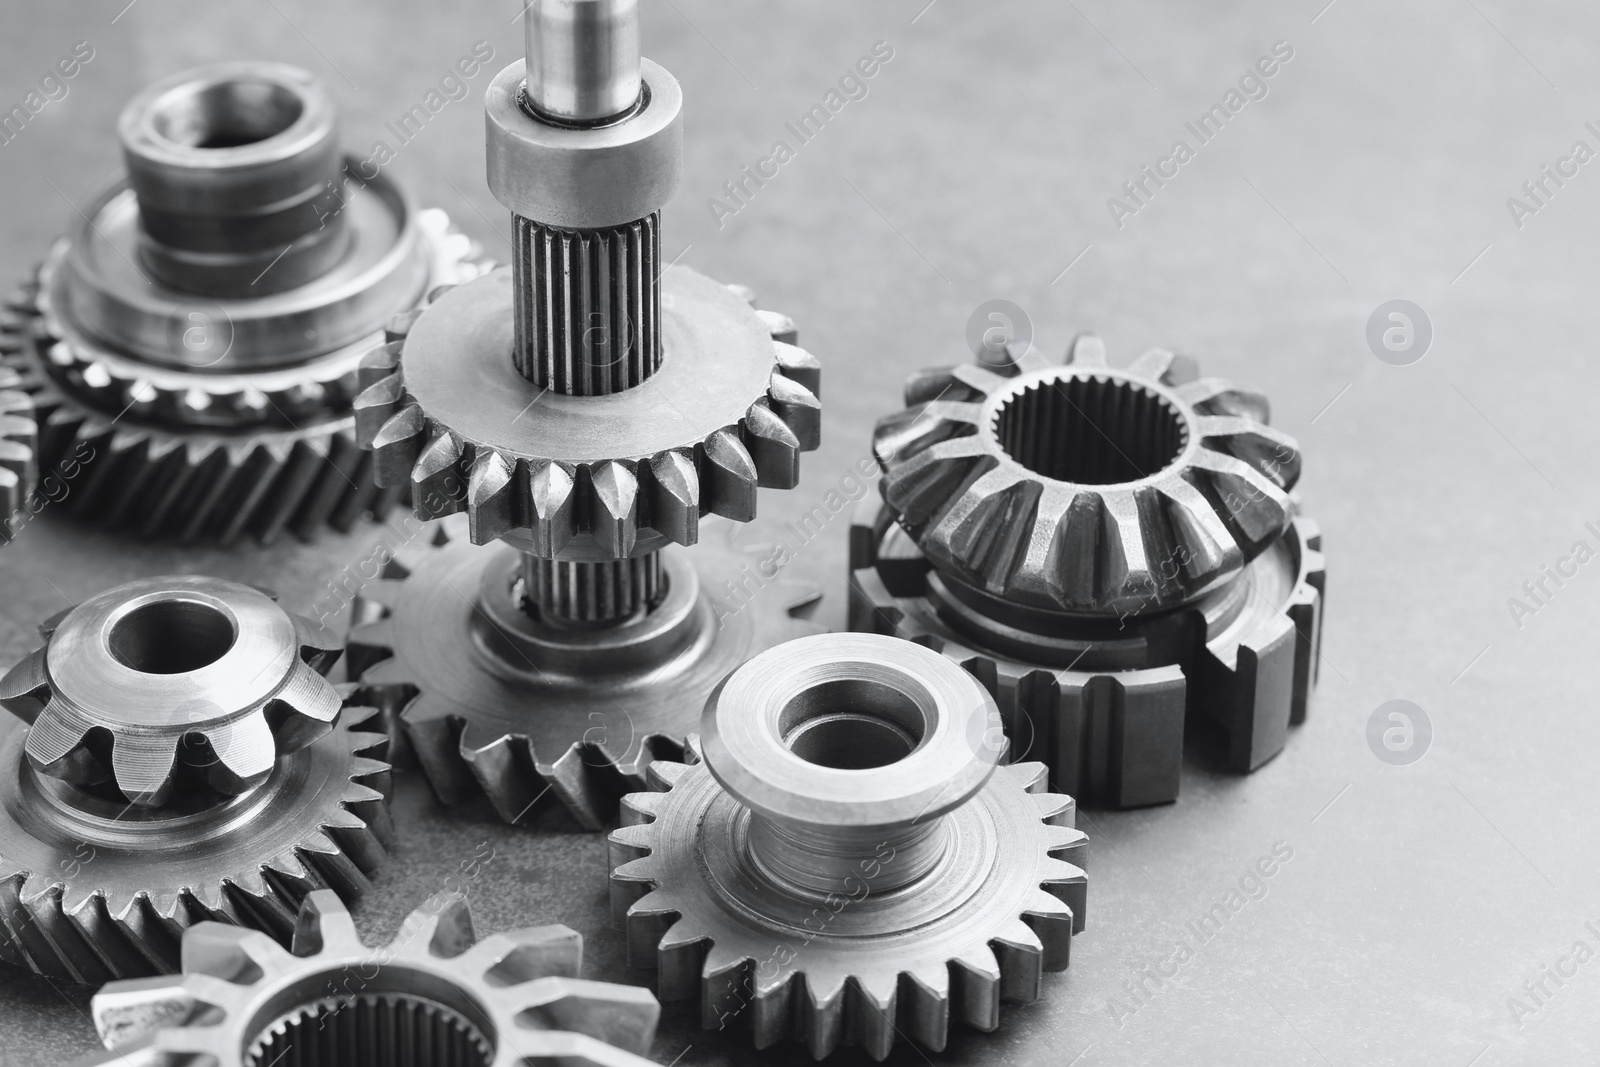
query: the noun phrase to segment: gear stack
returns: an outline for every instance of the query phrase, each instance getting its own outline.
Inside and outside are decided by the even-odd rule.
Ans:
[[[1192,360],[1156,349],[1125,369],[1110,368],[1098,337],[1079,336],[1065,362],[1030,353],[1017,362],[938,369],[915,375],[906,386],[906,410],[879,421],[873,449],[884,472],[881,497],[863,509],[852,531],[851,628],[896,635],[939,650],[980,678],[1000,702],[1014,752],[1046,760],[1056,785],[1086,803],[1127,807],[1174,801],[1178,793],[1186,713],[1197,710],[1222,727],[1229,770],[1250,772],[1282,750],[1289,726],[1303,721],[1316,672],[1324,582],[1320,535],[1291,496],[1302,462],[1295,440],[1268,427],[1268,401],[1221,379],[1201,378]]]
[[[407,557],[358,606],[349,648],[366,682],[404,703],[403,724],[434,789],[449,802],[480,786],[505,820],[517,821],[549,790],[587,827],[602,827],[622,792],[642,788],[651,758],[676,758],[713,685],[752,653],[809,630],[789,616],[800,601],[760,601],[737,613],[719,613],[707,593],[740,576],[743,554],[717,545],[683,553],[702,539],[702,518],[753,519],[758,487],[792,488],[802,453],[820,443],[819,364],[795,345],[794,326],[785,316],[755,311],[741,292],[661,260],[659,211],[677,187],[681,166],[681,92],[672,75],[639,55],[638,14],[634,0],[536,0],[526,7],[527,58],[497,75],[486,99],[489,186],[514,217],[512,266],[442,294],[393,342],[374,350],[362,366],[369,385],[355,402],[360,440],[374,451],[380,485],[410,492],[419,518],[466,513],[466,533]]]
[[[326,524],[345,530],[365,512],[381,514],[404,489],[380,493],[354,437],[351,402],[358,387],[358,361],[392,318],[413,308],[437,285],[463,280],[483,270],[472,244],[438,211],[416,212],[387,176],[360,174],[340,152],[334,103],[323,84],[297,68],[262,62],[236,62],[187,71],[153,84],[126,105],[117,127],[128,173],[85,206],[79,227],[56,244],[38,273],[12,296],[0,325],[0,364],[19,375],[39,412],[41,476],[55,473],[69,484],[61,507],[89,518],[149,536],[230,541],[248,533],[268,542],[286,528],[308,537]]]
[[[108,1052],[79,1064],[180,1067],[201,1063],[222,1067],[394,1067],[399,1064],[499,1067],[557,1063],[571,1067],[652,1067],[643,1056],[654,1038],[660,1007],[646,989],[579,979],[583,938],[563,925],[529,928],[477,941],[466,900],[456,895],[435,896],[410,915],[393,941],[383,948],[363,947],[349,914],[334,894],[319,890],[304,902],[293,935],[292,953],[258,933],[216,924],[197,925],[183,937],[183,973],[172,977],[110,984],[92,999],[92,1018]]]
[[[314,889],[330,886],[349,896],[364,889],[390,838],[386,736],[361,729],[375,709],[353,707],[323,675],[340,653],[310,621],[284,611],[263,591],[218,579],[184,576],[138,580],[92,598],[42,626],[48,642],[0,678],[0,703],[13,713],[0,727],[0,958],[52,977],[89,984],[176,968],[181,932],[198,921],[221,919],[288,938],[299,902]]]
[[[703,721],[703,764],[652,764],[651,777],[665,791],[634,794],[624,800],[624,826],[611,836],[613,911],[627,929],[630,964],[658,968],[661,999],[699,998],[702,1026],[716,1030],[737,1020],[752,1029],[758,1048],[789,1037],[804,1041],[818,1059],[848,1043],[882,1060],[900,1033],[935,1051],[944,1049],[952,1020],[993,1031],[1003,1000],[1034,1001],[1044,973],[1067,967],[1071,935],[1083,929],[1087,884],[1078,862],[1087,840],[1073,827],[1073,799],[1044,792],[1043,764],[997,765],[1006,748],[995,702],[975,679],[939,654],[905,641],[866,633],[806,637],[760,654],[730,677],[707,705]]]

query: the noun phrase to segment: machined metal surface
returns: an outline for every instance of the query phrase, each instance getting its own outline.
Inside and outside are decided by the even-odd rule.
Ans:
[[[642,90],[638,0],[535,0],[523,9],[526,56],[526,92],[530,104],[539,113],[570,124],[596,124],[614,119],[635,105]]]
[[[972,676],[935,652],[878,634],[830,634],[802,638],[759,654],[728,678],[708,703],[702,721],[702,764],[654,763],[650,775],[657,790],[624,798],[624,826],[611,835],[613,916],[626,926],[631,965],[656,968],[662,1000],[698,997],[703,1027],[747,1026],[759,1048],[795,1037],[821,1058],[842,1045],[859,1045],[876,1060],[886,1057],[900,1034],[936,1051],[945,1047],[952,1021],[991,1031],[999,1025],[1001,1000],[1030,1001],[1039,995],[1043,973],[1067,967],[1071,935],[1084,927],[1086,880],[1081,861],[1087,838],[1073,827],[1073,799],[1043,792],[1046,769],[1040,764],[999,765],[1006,748],[994,701]]]
[[[340,655],[340,646],[314,622],[280,608],[274,597],[255,588],[209,577],[171,576],[133,581],[99,594],[40,627],[48,641],[0,677],[0,705],[30,725],[24,750],[34,770],[80,786],[109,785],[130,803],[150,808],[165,805],[184,772],[194,773],[219,792],[236,795],[264,782],[280,756],[311,744],[330,730],[341,709],[341,697],[324,675]]]
[[[1064,364],[1035,356],[1000,370],[970,366],[925,372],[910,379],[907,411],[880,421],[874,449],[884,470],[883,499],[864,500],[852,529],[850,624],[856,630],[898,635],[937,649],[978,676],[998,699],[1017,754],[1047,761],[1057,786],[1089,804],[1128,808],[1176,799],[1187,714],[1197,710],[1222,728],[1225,765],[1237,774],[1253,770],[1283,749],[1290,725],[1302,723],[1316,675],[1324,580],[1320,533],[1291,495],[1301,461],[1293,440],[1265,426],[1267,401],[1221,380],[1200,378],[1192,360],[1155,350],[1124,371],[1108,368],[1098,340],[1081,336]]]
[[[216,924],[196,925],[183,938],[183,973],[167,978],[112,983],[94,997],[91,1015],[107,1052],[79,1064],[180,1067],[202,1062],[217,1067],[268,1067],[279,1062],[304,1067],[529,1067],[557,1064],[567,1067],[648,1067],[644,1054],[654,1037],[660,1009],[654,997],[641,988],[580,979],[583,938],[565,926],[530,927],[478,940],[466,900],[459,895],[437,894],[410,915],[389,945],[372,949],[362,944],[350,916],[335,894],[319,890],[305,899],[293,929],[292,952],[261,934]]]
[[[130,172],[94,197],[76,228],[53,248],[41,270],[12,294],[0,323],[0,365],[16,373],[38,410],[41,474],[65,483],[64,507],[84,517],[151,536],[232,541],[247,533],[269,542],[287,527],[306,537],[327,523],[344,530],[364,513],[382,514],[397,498],[373,485],[369,461],[354,443],[352,407],[361,355],[382,338],[385,322],[419,304],[434,287],[475,276],[486,268],[475,244],[454,230],[441,211],[416,211],[386,175],[358,178],[337,151],[331,101],[311,76],[275,63],[242,63],[203,68],[160,81],[126,108],[121,127]]]
[[[809,353],[774,339],[767,323],[736,294],[686,267],[673,267],[662,278],[663,363],[642,386],[603,396],[564,396],[532,385],[512,365],[512,272],[503,269],[444,293],[401,341],[373,352],[366,366],[373,381],[356,400],[358,433],[376,454],[380,485],[409,485],[419,518],[466,512],[475,544],[501,539],[540,557],[590,561],[624,558],[672,544],[693,545],[706,513],[746,522],[754,517],[757,487],[792,488],[798,477],[799,455],[820,443],[819,366]]]
[[[21,378],[14,369],[0,365],[0,545],[10,538],[11,530],[9,520],[23,505],[34,488],[37,474],[37,427],[32,400],[21,386]]]
[[[349,644],[350,668],[405,734],[437,795],[449,804],[483,792],[505,821],[530,821],[541,798],[559,801],[588,829],[600,830],[612,817],[621,794],[646,787],[646,771],[653,759],[682,759],[682,739],[696,728],[707,697],[721,679],[751,655],[817,629],[802,618],[820,596],[813,585],[778,583],[738,608],[729,608],[727,590],[749,581],[755,556],[731,543],[732,526],[723,525],[691,552],[672,547],[660,554],[665,596],[652,611],[638,611],[620,625],[583,629],[544,625],[524,611],[519,581],[523,556],[507,547],[481,548],[469,543],[461,519],[446,520],[436,536],[398,553],[380,580],[368,583],[355,606]]]

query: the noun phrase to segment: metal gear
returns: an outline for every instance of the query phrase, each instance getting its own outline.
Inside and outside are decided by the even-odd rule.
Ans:
[[[393,941],[382,949],[363,946],[347,911],[334,894],[318,890],[305,899],[294,928],[292,953],[261,934],[215,924],[196,925],[183,936],[183,973],[172,977],[112,983],[94,997],[90,1011],[107,1052],[82,1063],[136,1067],[268,1067],[281,1061],[303,1067],[529,1067],[559,1063],[565,1067],[650,1067],[644,1055],[654,1038],[660,1007],[647,989],[581,979],[582,936],[562,925],[534,927],[477,940],[466,899],[458,895],[437,895],[410,915]]]
[[[432,538],[399,551],[379,579],[366,584],[355,606],[348,644],[349,668],[408,741],[437,795],[451,805],[481,791],[508,823],[533,815],[537,799],[549,792],[587,829],[602,829],[625,792],[647,788],[645,772],[653,758],[683,759],[682,745],[717,683],[753,654],[819,629],[801,617],[821,596],[815,586],[780,582],[730,610],[726,590],[750,586],[755,547],[736,546],[731,524],[708,523],[707,537],[692,554],[674,546],[660,554],[668,591],[659,605],[617,626],[575,630],[544,625],[523,610],[519,553],[508,547],[482,548],[469,543],[465,522],[459,516],[439,524]]]
[[[0,544],[10,539],[11,528],[8,520],[22,507],[25,499],[32,490],[36,476],[37,430],[32,399],[21,387],[21,377],[13,370],[0,364]]]
[[[1219,379],[1202,379],[1189,359],[1154,350],[1126,370],[1109,369],[1097,338],[1083,336],[1064,365],[1031,355],[1018,364],[948,368],[915,375],[907,385],[908,410],[880,421],[874,445],[883,469],[882,498],[863,501],[851,533],[850,626],[855,630],[899,635],[942,652],[980,678],[999,701],[1016,752],[1046,760],[1058,786],[1086,803],[1128,807],[1173,801],[1177,797],[1186,712],[1197,710],[1222,727],[1229,769],[1250,772],[1283,749],[1289,725],[1302,723],[1317,670],[1324,582],[1320,533],[1291,495],[1301,464],[1294,440],[1265,426],[1267,401]]]
[[[482,555],[451,545],[392,593],[374,592],[386,618],[356,618],[352,660],[360,667],[391,653],[375,679],[422,690],[404,723],[435,788],[447,801],[479,782],[504,818],[518,820],[547,784],[585,826],[599,828],[654,755],[676,756],[712,685],[747,655],[796,633],[787,611],[737,613],[734,625],[715,625],[713,606],[701,590],[733,577],[727,552],[688,562],[676,549],[697,544],[707,515],[746,523],[755,517],[757,487],[793,488],[801,454],[820,444],[819,363],[797,347],[795,325],[784,315],[757,312],[745,292],[660,261],[659,214],[681,172],[681,92],[670,74],[639,56],[637,4],[535,0],[524,10],[529,58],[501,71],[486,94],[490,191],[511,211],[515,238],[511,267],[452,289],[428,307],[399,340],[377,347],[361,365],[365,388],[355,403],[358,437],[374,454],[379,485],[408,488],[419,519],[464,514],[471,543],[502,542],[512,550]],[[472,603],[451,589],[477,589]]]
[[[143,578],[108,590],[47,621],[41,628],[47,642],[0,677],[0,704],[30,725],[24,749],[32,769],[82,787],[108,783],[132,804],[162,807],[186,769],[195,771],[219,792],[237,795],[263,782],[281,756],[310,744],[329,731],[341,710],[341,697],[324,675],[340,656],[340,646],[312,620],[285,611],[266,591],[201,575]]]
[[[370,461],[355,443],[352,410],[361,356],[384,336],[385,323],[413,308],[438,287],[466,280],[488,269],[478,249],[437,210],[417,211],[383,174],[367,178],[338,153],[335,110],[328,92],[306,72],[277,64],[249,62],[199,68],[156,82],[130,102],[118,123],[128,174],[94,197],[76,231],[58,242],[39,271],[13,294],[0,321],[0,365],[17,373],[39,412],[41,473],[55,472],[69,484],[63,505],[71,513],[145,535],[230,542],[247,533],[269,542],[287,527],[308,538],[326,523],[347,530],[363,512],[383,513],[397,498],[373,485]]]
[[[182,577],[136,581],[90,600],[45,625],[48,643],[0,679],[0,699],[15,715],[0,717],[0,959],[60,979],[88,984],[173,969],[183,928],[208,919],[239,923],[286,938],[299,900],[319,886],[357,895],[384,857],[389,838],[387,736],[362,729],[377,709],[352,706],[353,685],[338,691],[320,675],[338,655],[260,591],[215,579]]]
[[[1043,792],[1046,770],[1041,764],[997,765],[1006,747],[993,700],[971,676],[936,653],[904,641],[868,634],[827,634],[800,639],[760,654],[727,679],[705,708],[702,764],[654,763],[649,773],[658,790],[624,798],[624,826],[611,835],[613,911],[627,931],[630,964],[659,968],[658,991],[664,1002],[697,995],[706,1029],[741,1019],[761,1048],[788,1037],[804,1041],[818,1059],[848,1043],[882,1060],[900,1032],[933,1050],[943,1049],[952,1019],[988,1031],[998,1027],[1001,1000],[1030,1001],[1039,996],[1042,973],[1067,967],[1071,935],[1084,927],[1086,884],[1072,798]]]

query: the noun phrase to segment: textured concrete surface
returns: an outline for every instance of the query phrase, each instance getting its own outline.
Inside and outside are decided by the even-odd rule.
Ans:
[[[1305,506],[1323,524],[1332,580],[1320,691],[1285,753],[1248,779],[1221,777],[1196,753],[1173,808],[1087,816],[1092,845],[1089,929],[1038,1005],[1008,1009],[998,1035],[959,1034],[941,1056],[902,1047],[894,1064],[1541,1064],[1589,1060],[1600,1045],[1597,865],[1593,627],[1600,600],[1600,539],[1583,524],[1600,518],[1592,310],[1599,273],[1600,163],[1562,163],[1578,140],[1599,151],[1600,79],[1591,60],[1600,12],[1575,0],[1528,8],[1501,0],[1078,3],[774,2],[754,6],[671,0],[646,3],[646,52],[675,72],[687,94],[687,172],[666,222],[666,251],[794,315],[825,368],[826,438],[797,492],[766,497],[753,536],[772,534],[840,486],[913,367],[963,358],[966,319],[981,301],[1004,296],[1029,310],[1041,346],[1057,350],[1081,327],[1104,333],[1118,362],[1160,343],[1272,396],[1275,422],[1303,441]],[[115,112],[141,83],[191,64],[239,56],[287,59],[326,77],[345,108],[346,140],[364,152],[479,39],[491,43],[497,69],[519,50],[513,3],[139,0],[12,3],[0,15],[0,108],[20,101],[56,58],[87,39],[95,59],[0,152],[0,256],[20,275],[115,166]],[[401,851],[357,916],[374,939],[488,845],[496,856],[469,885],[483,930],[561,920],[587,933],[591,974],[623,980],[619,939],[606,922],[602,843],[552,815],[528,832],[502,828],[483,807],[447,813],[413,775],[400,785]],[[250,578],[304,604],[373,535],[231,552],[179,553],[74,530],[47,514],[0,554],[0,657],[21,655],[37,620],[123,577],[176,569]],[[482,184],[481,75],[390,163],[391,172],[501,253],[509,227]],[[10,973],[0,977],[0,1064],[42,1067],[92,1047],[86,994]],[[669,1008],[655,1057],[684,1066],[806,1062],[797,1047],[752,1056],[737,1035],[699,1033],[685,1009]],[[1406,367],[1379,361],[1364,336],[1373,310],[1397,297],[1425,308],[1435,335],[1425,358]],[[1414,700],[1432,720],[1432,750],[1411,766],[1386,765],[1368,748],[1368,717],[1390,699]],[[825,586],[824,622],[843,622],[844,517],[803,548],[787,576]],[[785,129],[881,40],[894,57],[804,146]],[[1186,129],[1280,40],[1294,52],[1207,144]],[[786,140],[794,156],[730,218],[706,201]],[[1107,201],[1182,138],[1194,155],[1115,222]],[[1530,200],[1521,190],[1547,164],[1571,174]],[[1219,902],[1229,918],[1208,938],[1191,926]],[[1250,871],[1274,849],[1293,856],[1259,880]]]

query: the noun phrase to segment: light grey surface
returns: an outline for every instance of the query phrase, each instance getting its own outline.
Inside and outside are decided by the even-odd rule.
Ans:
[[[665,219],[664,251],[793,315],[824,366],[825,446],[806,458],[800,490],[766,496],[754,536],[786,535],[797,551],[790,573],[825,582],[824,622],[843,621],[844,511],[806,544],[784,523],[850,489],[875,416],[899,407],[899,381],[916,366],[962,358],[967,315],[984,299],[1006,296],[1030,310],[1042,346],[1058,350],[1078,327],[1103,332],[1118,363],[1160,343],[1272,397],[1276,424],[1302,439],[1306,509],[1323,523],[1332,581],[1320,691],[1284,754],[1249,779],[1220,778],[1192,759],[1176,807],[1120,814],[1090,813],[1090,927],[1038,1006],[1007,1011],[999,1035],[961,1035],[935,1063],[1107,1064],[1194,1063],[1507,1065],[1582,1062],[1600,1046],[1600,962],[1587,961],[1538,1005],[1524,988],[1583,941],[1600,950],[1596,873],[1592,624],[1600,604],[1595,565],[1568,556],[1577,540],[1600,550],[1594,397],[1600,373],[1590,354],[1600,181],[1588,163],[1518,229],[1506,200],[1581,139],[1599,149],[1600,79],[1591,60],[1600,12],[1576,0],[1530,8],[1500,0],[1179,3],[784,2],[749,5],[676,0],[645,5],[645,53],[672,70],[686,91],[686,178]],[[514,3],[173,2],[13,3],[0,22],[0,105],[9,109],[76,40],[91,40],[97,56],[0,154],[0,248],[20,273],[115,167],[113,116],[139,84],[185,65],[243,56],[297,61],[328,79],[346,110],[346,140],[366,152],[480,37],[494,45],[490,73],[521,53]],[[357,916],[374,940],[448,877],[467,884],[485,929],[559,920],[589,933],[591,974],[621,978],[619,938],[605,924],[602,844],[552,816],[530,833],[501,828],[481,806],[447,817],[412,775],[401,781],[402,852]],[[362,541],[190,555],[76,533],[46,516],[0,553],[0,650],[11,659],[32,644],[32,622],[127,575],[188,568],[269,583],[303,607]],[[482,182],[482,72],[385,168],[503,254],[508,223]],[[82,996],[10,974],[0,980],[0,1051],[8,1067],[40,1067],[91,1045]],[[1177,138],[1279,39],[1295,58],[1119,230],[1105,202]],[[1435,325],[1432,351],[1412,367],[1380,363],[1364,340],[1368,315],[1395,297],[1420,303]],[[1435,729],[1431,752],[1412,766],[1388,766],[1367,748],[1366,721],[1381,702],[1405,698],[1425,708]],[[737,1038],[702,1034],[672,1008],[655,1056],[681,1065],[806,1062],[798,1048],[751,1057]],[[882,39],[895,57],[806,145],[786,129]],[[719,229],[705,201],[782,138],[795,156]],[[1188,925],[1229,894],[1278,841],[1294,854],[1204,945]],[[1187,937],[1194,955],[1135,1011],[1128,989]],[[1518,614],[1507,606],[1546,566],[1575,571]],[[461,869],[489,846],[496,857],[470,879]]]

